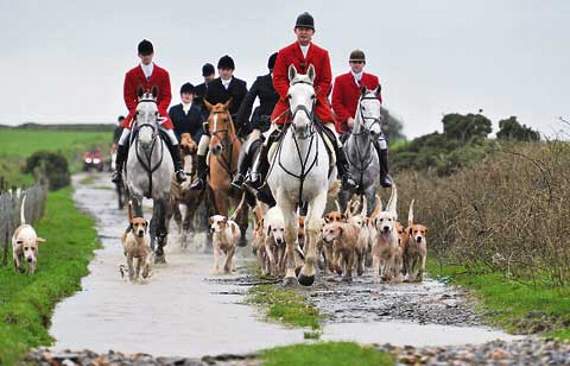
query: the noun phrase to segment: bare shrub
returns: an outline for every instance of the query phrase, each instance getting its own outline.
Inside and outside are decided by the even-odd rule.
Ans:
[[[501,271],[512,279],[528,281],[539,281],[545,278],[554,285],[561,286],[570,281],[570,144],[558,141],[543,143],[503,143],[498,145],[495,152],[479,163],[448,177],[439,177],[411,171],[405,171],[398,175],[397,180],[401,194],[401,218],[405,218],[405,210],[411,198],[416,198],[416,218],[430,227],[430,250],[440,259],[463,265],[470,271],[481,270]]]

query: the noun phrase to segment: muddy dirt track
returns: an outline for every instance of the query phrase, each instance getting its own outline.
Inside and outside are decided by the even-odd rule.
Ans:
[[[145,352],[152,355],[197,357],[227,353],[247,353],[278,345],[302,342],[304,330],[288,328],[279,324],[264,321],[259,309],[243,304],[245,291],[257,280],[247,272],[248,264],[253,260],[249,246],[238,251],[237,270],[233,276],[211,275],[212,256],[196,250],[204,236],[198,236],[188,250],[179,249],[176,233],[170,236],[167,251],[167,264],[155,266],[153,276],[144,284],[131,284],[121,279],[118,266],[124,261],[119,239],[126,222],[126,213],[117,210],[114,193],[106,175],[96,176],[88,181],[82,175],[74,178],[76,204],[95,218],[103,248],[98,250],[90,266],[90,274],[82,280],[82,290],[58,305],[53,316],[50,332],[56,341],[53,351],[89,349],[96,352],[106,352],[110,349],[127,353]],[[321,340],[350,340],[366,343],[424,346],[460,345],[465,343],[480,344],[496,339],[511,340],[511,335],[483,326],[461,291],[430,279],[421,284],[386,285],[376,283],[368,273],[349,284],[332,275],[321,276],[313,288],[302,289],[325,316]]]

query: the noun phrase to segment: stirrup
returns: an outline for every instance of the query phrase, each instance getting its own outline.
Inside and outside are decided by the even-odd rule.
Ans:
[[[231,183],[231,186],[239,190],[241,189],[244,183],[245,177],[241,174],[238,173],[234,178]]]

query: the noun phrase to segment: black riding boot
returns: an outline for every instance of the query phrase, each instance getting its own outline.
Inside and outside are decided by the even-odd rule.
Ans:
[[[122,172],[124,163],[127,159],[129,145],[118,145],[116,158],[115,161],[115,170],[112,175],[112,182],[119,185],[122,181]]]
[[[337,171],[341,179],[342,189],[345,190],[353,190],[359,187],[355,180],[350,173],[347,159],[341,144],[337,139],[333,131],[323,126],[322,130],[324,134],[328,137],[332,144],[335,150]]]
[[[389,167],[388,164],[388,149],[381,149],[377,140],[376,139],[373,143],[379,157],[380,167],[380,183],[382,187],[387,188],[392,187],[393,182],[391,177],[388,174]]]
[[[184,171],[180,155],[179,145],[173,145],[168,137],[165,141],[173,161],[176,179],[178,183],[183,183],[186,179],[186,175]]]
[[[272,132],[265,143],[261,145],[257,158],[252,169],[251,173],[245,183],[249,187],[255,190],[259,190],[264,182],[270,166],[268,159],[268,152],[273,143],[278,140],[281,132],[281,130],[279,129]]]
[[[200,190],[205,189],[208,172],[208,167],[206,161],[206,155],[197,155],[197,176],[195,180],[191,186],[191,190]]]
[[[241,150],[238,160],[238,170],[236,175],[232,181],[231,185],[238,190],[241,189],[246,176],[247,172],[252,164],[252,157],[255,156],[255,152],[259,149],[259,145],[261,144],[261,140],[258,139],[251,142],[248,149]]]

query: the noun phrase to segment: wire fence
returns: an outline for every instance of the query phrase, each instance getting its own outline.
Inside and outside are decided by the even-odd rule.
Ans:
[[[11,245],[11,238],[15,229],[21,224],[20,219],[20,213],[23,197],[26,196],[24,211],[26,223],[31,224],[43,216],[47,192],[47,186],[38,183],[26,189],[17,188],[7,189],[0,183],[0,241],[3,242],[2,249],[2,261],[3,265],[7,264],[9,246]]]

